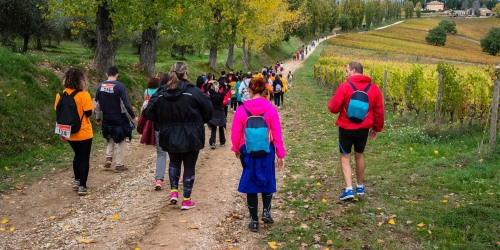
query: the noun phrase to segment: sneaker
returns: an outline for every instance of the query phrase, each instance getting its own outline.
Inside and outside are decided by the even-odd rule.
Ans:
[[[275,223],[274,222],[274,220],[272,219],[270,211],[266,210],[264,210],[262,214],[262,218],[261,219],[264,223],[269,224]]]
[[[112,157],[107,157],[106,160],[104,167],[106,168],[110,168],[112,163]]]
[[[216,149],[216,144],[214,143],[212,144],[211,144],[210,148],[212,149]]]
[[[163,182],[162,180],[156,180],[155,185],[155,190],[158,191],[162,190],[162,186]]]
[[[344,189],[343,193],[339,196],[340,200],[342,200],[353,199],[354,197],[354,191],[352,189],[348,190]]]
[[[225,147],[225,144],[220,144],[220,147]]]
[[[120,173],[128,170],[128,168],[122,165],[123,166],[116,166],[115,169],[115,173]]]
[[[73,186],[72,186],[74,191],[78,191],[80,184],[80,180],[75,179],[73,182]]]
[[[366,193],[364,192],[365,190],[364,184],[362,187],[356,187],[356,191],[357,195],[363,195]]]
[[[79,196],[83,196],[91,194],[92,190],[90,188],[81,186],[78,189],[78,194]]]
[[[181,205],[181,210],[187,210],[195,207],[196,205],[196,203],[190,199],[188,200],[183,200],[182,204]]]
[[[258,232],[258,226],[259,228],[258,221],[251,221],[248,226],[249,230],[252,232]]]
[[[178,198],[178,192],[176,191],[171,191],[170,196],[170,204],[174,205],[177,204]]]

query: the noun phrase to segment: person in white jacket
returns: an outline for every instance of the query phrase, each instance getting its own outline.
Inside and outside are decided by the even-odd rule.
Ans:
[[[251,99],[248,91],[250,86],[250,82],[252,78],[252,76],[251,72],[248,72],[246,76],[246,79],[241,83],[239,88],[238,91],[238,95],[239,93],[241,97],[241,101],[244,102]]]

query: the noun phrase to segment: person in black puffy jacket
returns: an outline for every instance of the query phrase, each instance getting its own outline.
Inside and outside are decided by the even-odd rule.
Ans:
[[[160,88],[155,95],[152,96],[144,112],[147,119],[153,120],[159,129],[159,144],[164,151],[168,152],[170,161],[169,166],[169,178],[171,187],[170,200],[170,204],[176,204],[178,200],[178,195],[179,179],[181,172],[181,165],[184,164],[183,189],[183,200],[181,205],[181,209],[190,209],[195,207],[195,202],[191,200],[191,194],[195,178],[195,166],[200,150],[204,148],[205,136],[205,131],[204,124],[211,120],[213,107],[211,102],[207,95],[186,80],[188,72],[187,65],[183,62],[177,62],[172,65],[169,75],[169,80],[166,86]]]

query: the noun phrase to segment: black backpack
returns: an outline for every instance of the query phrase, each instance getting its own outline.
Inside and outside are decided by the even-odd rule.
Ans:
[[[79,117],[76,103],[74,97],[80,90],[75,90],[69,95],[65,92],[60,92],[59,94],[60,98],[58,103],[56,107],[56,123],[60,125],[64,125],[71,126],[71,134],[77,133],[80,130],[83,117]]]

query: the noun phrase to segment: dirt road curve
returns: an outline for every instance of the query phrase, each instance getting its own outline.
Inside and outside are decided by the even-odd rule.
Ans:
[[[259,233],[251,233],[247,230],[248,216],[245,196],[236,191],[241,171],[241,165],[230,150],[230,142],[229,138],[232,116],[230,112],[226,134],[228,141],[226,147],[212,150],[207,147],[201,151],[196,170],[196,180],[192,196],[197,203],[196,207],[190,210],[181,211],[179,205],[168,205],[168,186],[161,191],[154,191],[154,170],[156,155],[154,147],[141,145],[137,137],[127,144],[125,163],[131,170],[120,174],[103,170],[104,151],[94,152],[91,157],[91,166],[88,185],[93,189],[93,194],[80,198],[71,188],[72,176],[71,159],[67,159],[68,167],[62,170],[55,171],[37,182],[12,192],[1,194],[0,201],[0,244],[0,249],[194,249],[256,249],[256,242],[265,237],[267,229],[263,224]],[[303,64],[303,61],[285,61],[285,70],[293,72]],[[280,221],[279,194],[275,196],[273,216]],[[288,108],[280,112],[291,112]],[[282,176],[278,176],[278,181],[282,182]]]

